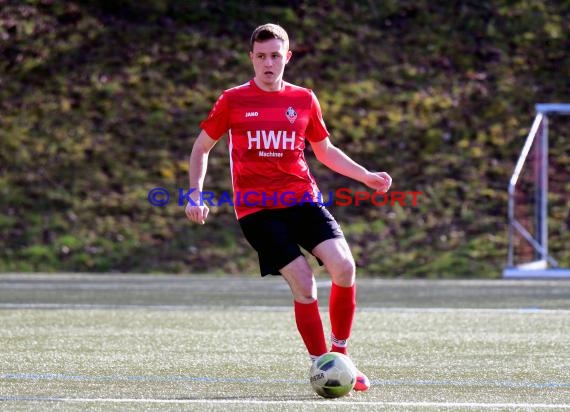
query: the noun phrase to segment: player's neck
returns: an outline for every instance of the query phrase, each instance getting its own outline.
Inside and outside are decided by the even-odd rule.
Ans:
[[[269,92],[276,92],[282,90],[283,86],[283,81],[281,78],[279,81],[272,83],[264,83],[260,81],[255,77],[253,79],[257,87],[264,91]]]

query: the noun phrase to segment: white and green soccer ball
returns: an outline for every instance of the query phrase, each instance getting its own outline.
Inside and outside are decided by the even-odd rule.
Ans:
[[[348,356],[334,352],[329,352],[318,357],[313,363],[310,369],[310,382],[312,387],[317,394],[326,398],[338,398],[346,395],[353,389],[356,382],[356,368],[351,360]]]

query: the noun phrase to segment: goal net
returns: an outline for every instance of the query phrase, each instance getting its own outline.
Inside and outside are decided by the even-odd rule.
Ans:
[[[570,104],[537,104],[535,117],[508,185],[508,250],[507,265],[503,272],[503,277],[526,277],[547,278],[570,277],[570,260],[568,248],[564,245],[570,245],[570,239],[567,240],[570,223],[570,188],[568,172],[570,168],[570,153],[569,118],[559,115],[570,115]],[[553,245],[549,245],[550,236],[557,240]],[[556,156],[552,152],[551,147],[556,149]]]

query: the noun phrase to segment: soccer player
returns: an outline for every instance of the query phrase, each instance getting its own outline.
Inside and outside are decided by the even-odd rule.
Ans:
[[[328,351],[318,304],[316,282],[311,268],[299,245],[316,257],[319,263],[324,265],[332,280],[329,307],[331,326],[331,351],[347,354],[347,345],[351,332],[356,305],[355,262],[339,225],[319,199],[319,190],[304,157],[305,144],[309,142],[317,159],[332,170],[360,182],[376,191],[387,192],[391,185],[391,178],[386,172],[372,172],[352,160],[331,142],[317,98],[311,90],[291,84],[283,80],[284,70],[292,55],[287,32],[276,24],[265,24],[252,31],[249,56],[253,66],[254,77],[245,84],[225,90],[220,96],[206,119],[200,123],[201,130],[193,146],[189,163],[189,182],[194,191],[185,210],[187,216],[192,222],[204,224],[208,215],[208,206],[200,204],[199,195],[202,191],[210,151],[220,138],[227,133],[236,216],[245,237],[258,254],[261,276],[280,275],[286,280],[292,292],[296,325],[312,360]],[[366,391],[370,385],[369,379],[359,371],[355,391]]]

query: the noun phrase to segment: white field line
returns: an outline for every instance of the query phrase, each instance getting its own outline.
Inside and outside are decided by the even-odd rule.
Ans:
[[[264,379],[257,377],[220,377],[176,376],[130,375],[106,375],[100,376],[78,375],[71,375],[52,373],[0,373],[0,379],[22,381],[62,381],[105,382],[182,382],[222,383],[256,384],[265,383],[306,384],[306,380],[298,379]],[[372,384],[380,386],[443,386],[498,387],[536,389],[570,389],[570,382],[532,382],[501,380],[490,381],[486,380],[401,380],[371,380]]]
[[[51,309],[58,310],[77,309],[86,310],[109,309],[134,309],[157,310],[187,310],[210,311],[234,309],[240,309],[246,311],[258,311],[269,312],[274,311],[279,312],[291,310],[291,306],[235,305],[222,306],[210,305],[190,305],[138,304],[92,304],[70,303],[0,303],[0,309]],[[544,314],[570,314],[570,309],[551,309],[529,308],[465,308],[441,307],[439,308],[429,307],[361,307],[356,310],[362,312],[409,313],[503,313]],[[328,309],[323,306],[322,309]]]
[[[495,403],[473,402],[414,402],[410,401],[404,402],[372,401],[340,400],[341,399],[331,400],[267,400],[245,399],[165,399],[143,398],[76,398],[38,397],[0,397],[0,401],[35,401],[82,403],[111,403],[124,404],[128,403],[137,404],[149,403],[154,404],[173,404],[240,405],[306,405],[310,404],[315,405],[377,406],[390,407],[423,407],[446,408],[470,408],[485,409],[508,408],[543,409],[570,409],[570,404],[542,403]]]

